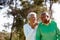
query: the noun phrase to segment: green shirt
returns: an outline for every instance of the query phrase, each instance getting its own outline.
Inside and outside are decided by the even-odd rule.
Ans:
[[[43,22],[39,23],[36,33],[36,40],[57,40],[58,37],[58,40],[60,40],[60,33],[57,27],[57,25],[54,21],[50,21],[52,22],[47,25],[46,25],[42,23]]]

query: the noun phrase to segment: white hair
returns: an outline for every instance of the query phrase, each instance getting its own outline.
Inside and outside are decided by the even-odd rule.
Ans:
[[[28,12],[27,19],[29,19],[30,18],[32,14],[36,17],[37,17],[35,12],[30,12],[29,14]]]

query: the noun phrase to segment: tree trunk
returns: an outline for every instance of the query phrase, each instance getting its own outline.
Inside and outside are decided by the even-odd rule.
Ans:
[[[50,18],[52,18],[52,6],[53,2],[54,1],[50,0],[50,9],[49,7]]]
[[[11,40],[12,40],[12,30],[11,28],[10,39]]]
[[[15,26],[15,22],[14,24],[15,20],[15,16],[14,15],[13,24],[11,30],[10,36],[10,40],[12,40],[13,29]]]

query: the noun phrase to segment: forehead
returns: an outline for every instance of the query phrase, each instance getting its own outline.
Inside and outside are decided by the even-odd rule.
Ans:
[[[36,15],[32,14],[31,13],[31,17],[36,17]]]
[[[33,14],[31,14],[31,16],[36,16]]]

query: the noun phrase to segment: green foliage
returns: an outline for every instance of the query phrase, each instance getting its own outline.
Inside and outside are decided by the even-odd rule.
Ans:
[[[59,0],[52,0],[53,2],[57,2]]]
[[[0,32],[0,40],[9,40],[9,33],[4,32]]]
[[[42,2],[44,2],[44,0],[34,0],[34,4],[37,5],[42,5]]]

